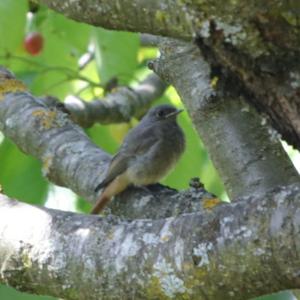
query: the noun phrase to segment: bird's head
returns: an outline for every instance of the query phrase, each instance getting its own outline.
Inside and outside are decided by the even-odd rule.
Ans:
[[[166,105],[161,105],[151,108],[148,112],[144,118],[146,118],[154,121],[173,120],[175,121],[178,114],[182,112],[184,110],[182,109],[178,109],[173,106],[165,104]]]

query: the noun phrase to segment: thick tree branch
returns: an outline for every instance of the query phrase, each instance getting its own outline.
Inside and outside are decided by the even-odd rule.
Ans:
[[[270,128],[263,124],[256,111],[243,102],[245,93],[228,73],[214,72],[202,57],[198,48],[193,45],[173,40],[169,40],[162,45],[160,58],[150,65],[160,76],[174,86],[187,107],[198,132],[201,136],[216,167],[222,178],[229,196],[234,199],[243,195],[247,195],[263,193],[277,186],[299,181],[299,176],[273,131],[270,134]]]
[[[125,30],[129,31],[140,32],[162,35],[180,36],[184,38],[190,38],[192,35],[192,30],[191,23],[189,19],[189,7],[176,1],[169,1],[167,2],[155,0],[148,1],[146,0],[104,1],[100,0],[94,1],[84,1],[78,0],[72,1],[42,0],[41,2],[53,9],[69,17],[78,21],[88,23],[92,25],[99,26],[109,29]]]
[[[56,184],[67,186],[79,194],[90,200],[96,199],[93,191],[109,162],[110,156],[96,146],[88,139],[83,130],[71,122],[66,114],[54,108],[50,109],[39,99],[34,97],[27,92],[22,90],[15,90],[13,84],[18,81],[12,78],[7,79],[1,83],[2,71],[0,74],[0,128],[4,135],[12,139],[22,151],[32,155],[39,159],[43,162],[43,173]]]
[[[69,188],[89,201],[94,202],[97,196],[94,192],[95,186],[101,181],[111,157],[93,144],[81,129],[68,119],[68,115],[54,107],[50,108],[44,102],[25,91],[25,86],[20,82],[14,79],[13,75],[6,69],[0,68],[0,129],[5,135],[13,140],[22,151],[34,156],[43,162],[43,172],[52,182]],[[206,192],[201,188],[196,188],[191,202],[186,202],[184,197],[175,197],[176,192],[160,185],[152,188],[150,192],[143,189],[133,188],[125,192],[113,201],[110,207],[112,212],[127,218],[137,218],[148,217],[153,219],[171,216],[185,212],[191,212],[199,209],[199,198],[210,199],[214,196]],[[162,203],[170,200],[172,198],[173,206],[161,205]]]
[[[69,0],[43,0],[42,2],[67,16],[76,20],[111,29],[128,30],[190,40],[196,38],[199,46],[205,54],[205,58],[215,68],[222,67],[235,74],[235,81],[246,89],[251,96],[247,97],[248,101],[267,114],[273,125],[280,133],[287,142],[300,149],[300,104],[299,97],[300,89],[299,56],[300,42],[299,9],[297,1],[264,1],[263,6],[259,0],[221,1],[217,0],[207,1],[183,1],[179,0],[169,1],[152,1],[138,0],[114,1],[100,0],[95,1]]]
[[[210,210],[164,219],[154,220],[146,219],[130,222],[122,221],[115,217],[105,218],[81,215],[22,204],[0,194],[0,281],[27,292],[51,295],[66,299],[170,299],[241,300],[289,288],[299,288],[300,210],[300,188],[295,186],[282,189],[261,198],[253,197],[244,198],[234,204],[222,204]]]
[[[89,127],[97,122],[103,124],[127,122],[133,117],[139,117],[145,113],[150,106],[151,102],[162,96],[167,86],[156,74],[150,74],[147,78],[134,88],[124,87],[120,87],[114,92],[108,94],[104,99],[98,100],[94,100],[90,102],[84,101],[75,96],[66,100],[64,103],[65,108],[71,113],[72,119],[83,127]]]
[[[277,36],[277,43],[281,43],[284,49],[277,49],[270,52],[266,49],[258,55],[238,51],[234,46],[224,42],[222,33],[211,24],[210,31],[210,39],[204,39],[200,38],[197,43],[201,49],[206,60],[215,70],[221,68],[235,77],[235,82],[241,86],[247,94],[243,97],[265,115],[271,122],[273,126],[282,136],[287,142],[300,149],[300,103],[299,99],[300,87],[300,65],[299,56],[300,40],[298,40],[298,49],[286,49],[284,46],[286,38]],[[275,28],[267,34],[276,36],[279,29],[282,33],[287,29],[285,24],[278,20],[271,20]],[[264,37],[263,45],[268,45],[269,41]],[[269,26],[266,24],[260,24],[262,28]]]
[[[263,7],[259,1],[231,1],[221,2],[217,0],[213,0],[206,3],[197,0],[187,1],[175,0],[171,1],[145,0],[95,0],[90,1],[82,0],[41,0],[41,2],[53,9],[75,20],[104,28],[140,32],[171,37],[181,38],[190,40],[198,34],[206,38],[209,34],[209,21],[216,23],[217,29],[224,32],[226,40],[233,43],[248,52],[255,51],[254,55],[262,49],[262,37],[269,40],[268,50],[273,44],[277,47],[282,47],[294,50],[298,49],[299,41],[297,30],[297,25],[299,11],[297,4],[291,1],[284,5],[279,2],[265,1]],[[285,41],[284,45],[277,42],[281,39]],[[272,11],[272,17],[268,16],[267,11]],[[284,30],[280,30],[283,24],[285,25]]]

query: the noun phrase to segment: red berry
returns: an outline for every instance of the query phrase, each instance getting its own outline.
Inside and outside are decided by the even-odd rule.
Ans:
[[[36,32],[30,32],[25,38],[24,43],[24,47],[29,54],[34,55],[38,55],[41,51],[43,47],[43,41],[44,43],[43,37],[40,33]]]

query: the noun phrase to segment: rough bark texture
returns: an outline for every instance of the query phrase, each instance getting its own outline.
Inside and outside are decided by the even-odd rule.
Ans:
[[[235,1],[228,0],[221,2],[217,0],[204,1],[194,0],[181,0],[163,1],[153,0],[149,1],[145,0],[121,1],[95,0],[42,0],[41,2],[55,10],[75,20],[110,29],[136,31],[191,40],[196,34],[207,35],[207,25],[205,21],[216,20],[220,30],[226,29],[227,39],[231,39],[241,47],[248,51],[261,51],[257,46],[262,47],[262,38],[266,37],[270,43],[266,48],[279,47],[293,50],[297,50],[300,39],[297,33],[297,29],[299,13],[299,6],[297,2],[290,1],[284,4],[280,1],[267,0],[262,3],[256,0],[247,1],[243,0]],[[251,44],[253,48],[247,49],[247,43]],[[275,43],[281,38],[284,43]],[[245,34],[244,30],[250,34]]]
[[[82,129],[76,125],[59,109],[46,105],[41,99],[34,97],[25,91],[25,86],[14,78],[6,69],[0,69],[0,130],[8,137],[13,140],[20,149],[26,153],[34,156],[43,162],[43,174],[54,183],[67,187],[91,202],[96,201],[97,196],[93,191],[104,176],[111,157],[91,142]],[[161,205],[177,192],[162,186],[155,186],[149,191],[144,189],[132,188],[115,199],[111,205],[111,212],[127,218],[139,218],[148,217],[153,219],[175,215],[184,212],[191,212],[195,207],[199,207],[198,198],[210,199],[214,196],[198,188],[192,203],[185,202],[184,197],[172,197],[173,206]]]
[[[38,158],[43,162],[43,174],[55,183],[59,185],[69,186],[73,190],[87,199],[94,199],[96,195],[95,196],[92,192],[99,181],[110,159],[110,156],[94,145],[85,134],[83,130],[69,120],[68,116],[59,110],[54,109],[50,109],[38,99],[25,92],[7,94],[0,102],[0,128],[6,136],[13,140],[21,150]]]
[[[221,1],[217,0],[203,1],[197,0],[149,1],[145,0],[123,1],[116,0],[112,1],[102,0],[92,1],[72,0],[42,0],[46,5],[76,20],[111,29],[126,30],[191,40],[196,37],[198,45],[202,50],[206,58],[214,68],[222,68],[233,74],[237,83],[247,91],[248,96],[246,100],[269,117],[273,125],[288,142],[300,149],[300,123],[299,119],[300,105],[299,99],[300,91],[300,23],[299,19],[300,9],[298,1],[278,1],[268,0],[263,2],[255,0]]]
[[[173,49],[166,46],[164,55],[155,67],[168,81],[173,83],[181,95],[219,170],[232,196],[249,195],[232,204],[224,204],[210,210],[199,205],[198,196],[209,198],[205,207],[211,207],[211,196],[198,189],[180,195],[163,188],[164,204],[141,191],[127,191],[127,196],[134,195],[125,210],[118,205],[111,205],[112,212],[118,212],[122,218],[86,216],[40,208],[18,203],[0,195],[0,280],[28,292],[53,295],[70,299],[170,299],[244,299],[284,289],[300,287],[299,276],[300,190],[296,185],[265,193],[272,188],[298,181],[296,174],[287,160],[274,135],[270,135],[264,125],[265,121],[258,118],[253,110],[244,105],[243,100],[247,101],[266,113],[275,126],[287,141],[300,148],[299,102],[300,86],[300,63],[299,4],[295,1],[225,1],[175,0],[169,1],[119,0],[41,0],[45,4],[77,20],[113,29],[137,31],[189,40],[195,39],[203,55],[190,46],[182,45]],[[0,129],[24,151],[42,160],[45,174],[56,183],[67,186],[91,201],[97,196],[91,192],[103,177],[110,157],[90,142],[80,128],[75,125],[59,110],[51,109],[33,97],[6,72],[3,82],[0,76]],[[180,64],[177,69],[168,64],[168,57],[174,59],[173,64]],[[141,219],[130,222],[123,219],[146,217],[159,219]],[[158,65],[165,59],[165,68]],[[154,202],[157,213],[150,208]]]
[[[196,128],[204,142],[213,161],[225,185],[227,192],[232,199],[246,195],[264,193],[277,186],[299,181],[299,176],[282,147],[276,133],[268,127],[258,115],[256,111],[245,103],[242,88],[226,73],[219,73],[217,78],[207,62],[203,58],[198,48],[188,43],[171,40],[162,44],[160,58],[149,64],[160,76],[175,87],[182,100],[187,107]]]
[[[287,142],[300,149],[300,120],[299,116],[300,110],[300,103],[299,99],[300,91],[300,70],[299,49],[300,44],[298,41],[298,49],[290,48],[285,44],[285,39],[282,35],[286,29],[287,33],[286,39],[289,39],[289,32],[294,31],[285,23],[283,23],[278,20],[271,20],[266,19],[264,23],[257,26],[263,30],[263,41],[265,46],[270,44],[269,35],[274,35],[274,47],[270,49],[260,49],[261,53],[256,54],[245,51],[238,51],[232,44],[224,43],[226,33],[222,30],[216,28],[214,23],[210,23],[210,39],[200,37],[197,43],[204,55],[206,59],[215,70],[221,69],[227,72],[233,77],[235,82],[243,89],[243,95],[245,99],[270,120],[273,126]],[[263,21],[265,16],[260,16]],[[252,22],[256,23],[257,19]],[[279,47],[278,43],[282,43]]]
[[[196,187],[181,194],[157,186],[152,191],[156,197],[144,191],[129,190],[121,196],[131,200],[122,205],[112,203],[111,210],[121,217],[109,217],[86,216],[34,207],[11,200],[4,196],[0,198],[0,280],[27,292],[57,296],[69,299],[146,299],[169,299],[173,298],[200,299],[234,299],[244,299],[288,288],[299,288],[298,272],[299,226],[298,200],[300,192],[296,185],[261,197],[253,196],[241,199],[235,204],[224,204],[215,208],[215,198]],[[59,110],[51,109],[25,91],[23,86],[5,70],[1,78],[0,119],[1,130],[16,142],[22,150],[44,160],[44,169],[51,179],[72,188],[93,201],[96,197],[90,192],[97,183],[98,176],[107,166],[109,156],[93,145],[79,128],[75,125]],[[146,218],[152,219],[139,219],[130,222],[124,218]]]
[[[75,214],[22,204],[0,194],[0,281],[7,283],[21,290],[33,293],[51,295],[73,300],[90,299],[181,299],[242,300],[283,289],[300,287],[299,275],[300,223],[300,188],[290,186],[272,193],[263,198],[250,197],[242,199],[234,204],[226,204],[194,213],[158,220],[142,219],[129,222],[112,216],[105,218]],[[185,194],[186,199],[192,195]]]

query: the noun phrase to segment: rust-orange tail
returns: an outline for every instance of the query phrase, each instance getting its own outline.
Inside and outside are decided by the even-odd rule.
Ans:
[[[95,205],[92,209],[90,213],[91,214],[98,214],[102,211],[106,204],[110,201],[110,197],[109,197],[103,193],[97,201]]]
[[[123,173],[114,179],[105,187],[97,201],[91,212],[91,214],[96,214],[100,213],[105,206],[111,199],[114,196],[118,194],[124,190],[128,185],[129,184],[128,179],[126,173]]]

